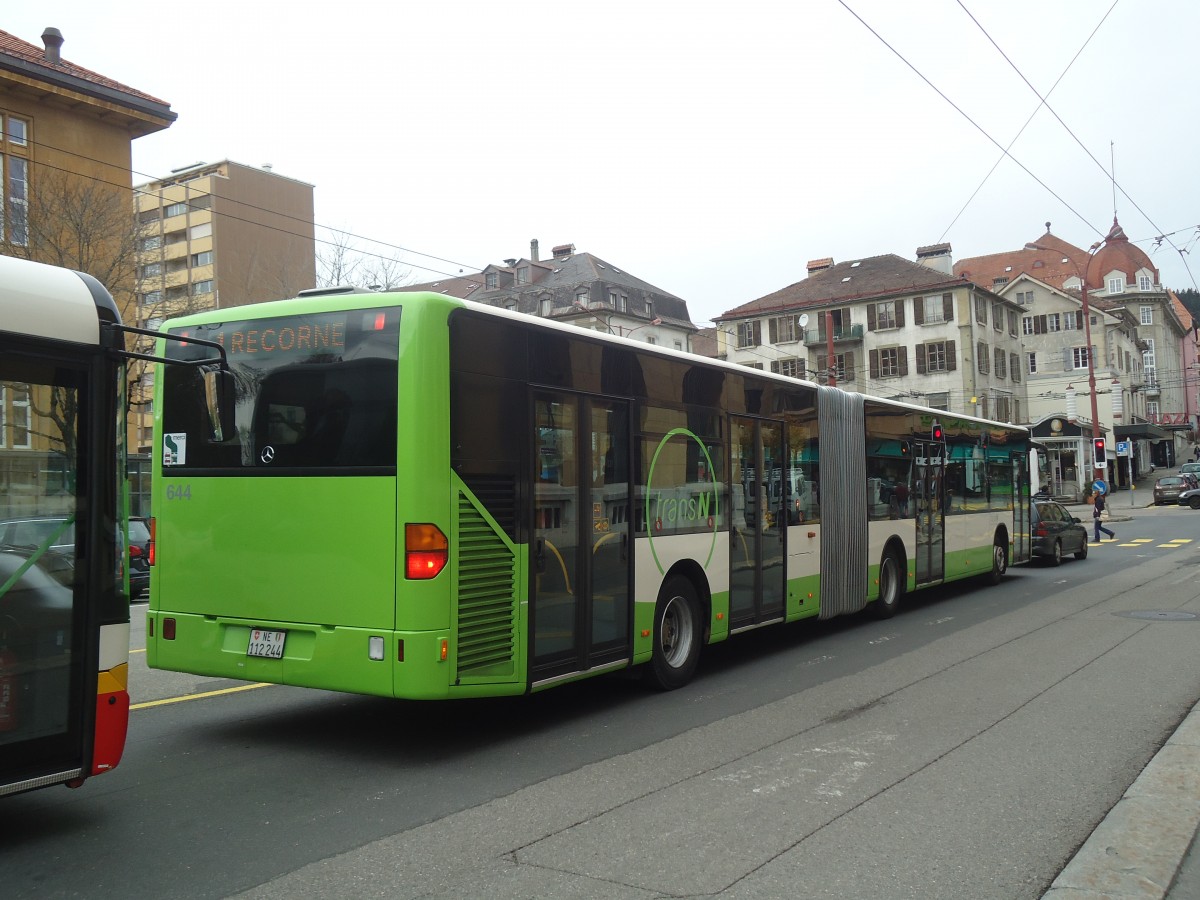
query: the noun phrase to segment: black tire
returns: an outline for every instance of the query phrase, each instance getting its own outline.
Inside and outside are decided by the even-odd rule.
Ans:
[[[1056,567],[1061,565],[1063,559],[1061,541],[1056,540],[1052,549],[1052,554],[1049,560],[1050,565]]]
[[[1000,583],[1006,574],[1008,566],[1008,546],[998,540],[993,545],[992,567],[987,577],[988,583],[994,585]]]
[[[893,617],[898,609],[906,587],[906,580],[904,576],[904,569],[894,551],[885,551],[880,563],[879,574],[879,596],[872,605],[872,611],[877,618],[885,619]]]
[[[1189,499],[1189,505],[1191,509],[1196,510],[1200,510],[1200,496],[1194,496]]]
[[[688,579],[675,575],[664,584],[656,605],[653,629],[653,658],[643,671],[645,680],[660,691],[674,690],[688,683],[693,676],[698,663],[704,632],[704,624],[701,619],[701,607],[692,584]]]
[[[1089,547],[1086,535],[1079,549],[1075,552],[1074,557],[1077,560],[1083,560],[1087,559]]]

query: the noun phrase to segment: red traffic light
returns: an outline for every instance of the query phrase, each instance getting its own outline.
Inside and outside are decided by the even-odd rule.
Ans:
[[[1093,438],[1094,456],[1094,463],[1097,468],[1103,468],[1107,466],[1106,446],[1104,438]]]
[[[932,424],[931,434],[932,440],[936,442],[940,442],[944,440],[944,433],[941,424],[936,422]]]

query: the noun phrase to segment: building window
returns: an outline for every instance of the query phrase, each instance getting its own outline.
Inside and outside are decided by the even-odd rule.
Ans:
[[[953,341],[940,341],[917,345],[916,354],[917,370],[918,374],[952,371],[956,369],[955,346]]]
[[[1036,374],[1038,371],[1037,360],[1037,356],[1036,352],[1026,352],[1026,370],[1028,374]]]
[[[998,303],[992,303],[992,319],[993,329],[997,332],[1002,332],[1004,327],[1004,310],[1002,305]]]
[[[949,410],[949,392],[935,392],[926,395],[926,404],[930,409],[945,411]]]
[[[498,273],[494,272],[489,272],[485,274],[485,289],[490,290],[498,288]]]
[[[657,345],[657,340],[656,336],[647,334],[646,338],[646,342],[651,345]]]
[[[1125,289],[1125,281],[1123,276],[1115,276],[1108,279],[1108,294],[1116,294],[1123,293]]]
[[[797,358],[783,358],[771,363],[771,371],[786,376],[796,378],[805,378],[805,361]]]
[[[529,283],[529,267],[521,267],[516,270],[516,284],[521,285]]]
[[[182,202],[176,202],[167,205],[164,210],[164,218],[168,218],[186,213],[188,207],[186,203]]]
[[[868,305],[868,330],[895,329],[901,324],[898,320],[896,301],[884,301]]]
[[[1159,401],[1146,400],[1146,407],[1147,417],[1152,423],[1157,423],[1159,415]]]
[[[1004,349],[997,347],[994,351],[994,374],[999,379],[1007,378],[1007,364],[1006,366],[1007,355]]]
[[[1009,368],[1013,382],[1021,382],[1020,363],[1020,356],[1016,353],[1011,353],[1009,357]]]
[[[161,302],[162,298],[162,292],[157,290],[144,293],[140,295],[140,301],[142,305],[153,305]]]
[[[1022,334],[1027,336],[1035,334],[1035,316],[1022,316]]]
[[[1076,330],[1082,328],[1082,311],[1070,312],[1062,314],[1062,322],[1063,330]]]
[[[940,297],[930,296],[916,298],[914,302],[918,317],[918,324],[936,324],[953,320],[953,301],[952,294],[947,293]]]
[[[162,238],[159,234],[139,239],[138,246],[139,251],[144,252],[152,251],[161,248],[162,244]]]
[[[1023,292],[1019,291],[1015,295],[1017,303],[1024,305],[1032,305],[1034,301],[1034,292],[1032,290]]]
[[[763,370],[763,364],[760,362],[754,362],[750,363],[741,363],[746,367],[752,369],[759,370]]]
[[[751,321],[737,323],[737,344],[738,348],[748,348],[758,346],[761,342],[761,326],[759,321]]]
[[[553,301],[551,297],[541,297],[539,304],[539,315],[543,317],[548,317],[552,315],[553,309]]]
[[[1018,336],[1018,324],[1019,316],[1017,311],[1013,310],[1008,310],[1008,330],[1010,335],[1014,337]]]
[[[986,298],[977,295],[975,298],[975,310],[976,320],[978,324],[987,325],[988,305]]]
[[[24,246],[28,245],[28,159],[7,153],[0,155],[0,161],[7,172],[0,198],[3,202],[3,219],[0,223],[0,240],[6,240],[13,245]]]
[[[683,349],[682,342],[677,339],[674,343],[674,349],[678,351],[682,351]]]
[[[213,255],[212,251],[204,251],[191,256],[191,267],[198,267],[211,265],[213,261]]]
[[[1138,280],[1139,290],[1145,292],[1153,290],[1153,284],[1151,276],[1147,275],[1139,275]]]
[[[977,343],[977,365],[979,373],[988,375],[990,366],[990,350],[986,343],[981,341]]]
[[[192,285],[192,295],[195,296],[212,293],[213,289],[213,279],[207,279],[196,282]]]
[[[1140,325],[1153,325],[1154,321],[1153,314],[1153,307],[1148,305],[1142,305],[1140,308]]]
[[[12,396],[11,400],[12,418],[9,429],[12,437],[11,445],[13,448],[24,449],[31,447],[31,405],[29,385],[25,384],[11,383],[10,388]]]
[[[1046,329],[1047,333],[1055,333],[1061,330],[1060,314],[1056,313],[1046,314]]]
[[[1010,395],[999,393],[995,395],[995,404],[994,415],[995,419],[1004,422],[1011,422],[1011,399]]]
[[[769,330],[769,339],[772,344],[790,343],[798,341],[796,317],[792,315],[771,318],[768,322]]]
[[[188,229],[188,239],[195,240],[212,236],[212,222],[195,225]]]
[[[1088,369],[1088,348],[1084,346],[1071,348],[1071,354],[1072,364],[1074,369]]]
[[[28,121],[13,116],[9,116],[7,122],[7,139],[9,144],[15,147],[26,147],[28,143]]]
[[[871,378],[885,378],[905,376],[908,374],[907,355],[906,347],[889,347],[869,350],[869,373]]]
[[[158,262],[143,265],[141,274],[143,278],[151,278],[160,277],[162,273],[162,265]]]

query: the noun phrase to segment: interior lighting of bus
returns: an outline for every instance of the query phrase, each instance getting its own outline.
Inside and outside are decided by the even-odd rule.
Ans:
[[[407,578],[411,580],[425,580],[434,578],[440,573],[448,561],[449,551],[448,539],[436,525],[428,524],[406,524],[405,529],[406,564],[405,569]]]

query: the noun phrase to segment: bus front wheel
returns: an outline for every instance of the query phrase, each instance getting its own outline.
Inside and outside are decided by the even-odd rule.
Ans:
[[[702,640],[700,605],[693,586],[686,578],[676,576],[665,582],[656,605],[653,632],[653,656],[645,671],[646,681],[660,690],[671,690],[681,687],[691,679],[698,663]]]

